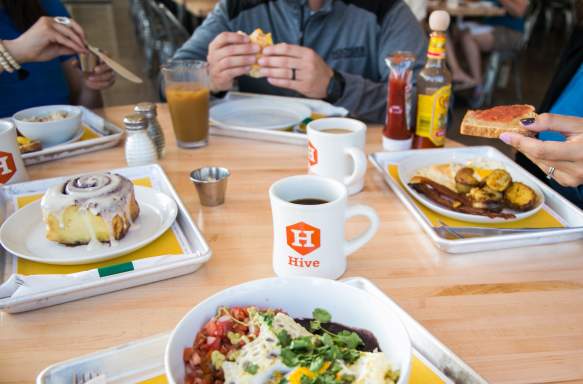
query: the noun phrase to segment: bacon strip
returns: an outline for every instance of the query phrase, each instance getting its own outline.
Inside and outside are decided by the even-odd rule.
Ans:
[[[495,212],[485,209],[473,207],[469,198],[462,194],[455,192],[448,188],[425,177],[415,177],[409,185],[418,192],[423,194],[436,203],[452,210],[463,213],[485,216],[492,218],[501,218],[508,219],[515,218],[515,214]]]

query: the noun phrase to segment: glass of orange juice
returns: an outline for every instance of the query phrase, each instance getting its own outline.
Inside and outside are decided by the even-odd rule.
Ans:
[[[209,117],[209,80],[207,63],[203,61],[191,60],[174,60],[161,67],[165,83],[165,91],[174,131],[178,146],[184,148],[198,148],[208,145]]]

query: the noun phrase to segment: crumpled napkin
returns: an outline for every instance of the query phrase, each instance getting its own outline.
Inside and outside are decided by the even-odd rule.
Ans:
[[[200,257],[200,253],[196,253],[185,255],[165,255],[136,260],[132,262],[124,263],[108,267],[94,269],[86,271],[69,274],[37,275],[28,275],[12,274],[0,287],[0,301],[49,291],[68,287],[72,287],[106,278],[110,276],[133,271],[157,268],[180,261],[184,260],[188,257]]]

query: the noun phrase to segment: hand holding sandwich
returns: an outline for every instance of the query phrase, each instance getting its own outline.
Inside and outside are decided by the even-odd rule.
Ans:
[[[533,118],[521,119],[522,126],[532,132],[536,133],[548,130],[558,132],[566,136],[566,142],[543,141],[523,135],[519,133],[507,132],[501,134],[500,139],[523,153],[540,168],[546,173],[551,175],[561,186],[576,187],[583,185],[583,118],[572,117],[545,113]],[[554,168],[554,172],[549,171]]]
[[[268,47],[263,50],[263,56],[258,61],[261,66],[260,75],[267,77],[269,83],[275,86],[290,89],[298,92],[307,97],[319,99],[324,99],[327,95],[327,87],[333,75],[333,71],[319,55],[312,49],[300,46],[283,43]]]
[[[207,60],[209,67],[209,73],[211,84],[211,91],[215,92],[226,91],[232,88],[234,79],[251,71],[252,66],[256,61],[256,55],[260,50],[259,45],[253,44],[247,35],[233,32],[223,32],[216,37],[209,45]]]

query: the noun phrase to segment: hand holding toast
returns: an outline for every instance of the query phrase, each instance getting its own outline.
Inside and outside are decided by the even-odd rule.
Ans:
[[[563,186],[576,187],[583,185],[583,118],[544,113],[534,118],[522,119],[521,123],[524,128],[534,133],[545,131],[556,131],[566,136],[566,142],[549,141],[543,141],[517,133],[507,132],[501,134],[500,139],[523,153],[548,175],[550,168],[554,168],[553,178]]]

